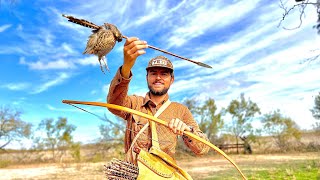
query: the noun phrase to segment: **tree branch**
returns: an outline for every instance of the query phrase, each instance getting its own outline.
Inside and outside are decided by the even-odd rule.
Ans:
[[[8,145],[11,141],[10,139],[9,141],[4,144],[5,145],[0,146],[0,149],[3,150],[4,150],[4,147]]]
[[[290,8],[288,9],[285,5],[282,0],[278,0],[280,1],[280,8],[284,10],[283,16],[278,25],[278,27],[280,27],[282,23],[289,14],[290,12],[296,8],[300,8],[299,23],[298,27],[290,28],[283,27],[283,29],[289,30],[293,30],[301,27],[302,23],[302,18],[304,14],[305,16],[305,8],[309,5],[313,5],[318,7],[320,4],[319,2],[313,3],[308,0],[307,0],[304,2],[299,3],[294,5]]]

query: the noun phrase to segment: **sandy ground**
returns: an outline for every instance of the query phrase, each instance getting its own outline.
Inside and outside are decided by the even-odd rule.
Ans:
[[[93,163],[53,164],[27,165],[10,166],[9,168],[0,169],[0,180],[9,180],[13,179],[18,180],[32,180],[44,180],[71,179],[105,179],[103,171],[105,163]],[[191,174],[201,174],[202,177],[209,172],[219,171],[229,169],[234,167],[230,164],[227,160],[217,155],[210,157],[190,158],[179,160],[179,165],[184,169]],[[230,157],[240,166],[243,164],[255,164],[259,163],[263,164],[271,161],[280,163],[289,160],[305,160],[320,159],[320,153],[303,153],[299,154],[290,154],[268,155],[234,155]]]

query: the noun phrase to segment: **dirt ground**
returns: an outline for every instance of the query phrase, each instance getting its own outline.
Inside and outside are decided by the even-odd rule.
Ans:
[[[94,179],[105,179],[103,171],[105,163],[101,162],[102,163],[88,163],[50,164],[28,165],[22,165],[10,166],[6,168],[0,169],[0,179],[3,180],[15,179],[16,180],[32,180],[71,179]],[[216,156],[204,157],[191,157],[184,159],[178,161],[179,165],[193,176],[194,179],[200,179],[205,178],[208,173],[210,173],[229,169],[233,169],[233,167],[227,160],[222,157],[215,155]],[[320,160],[320,152],[316,153],[308,153],[286,154],[246,155],[232,155],[231,157],[237,164],[241,168],[241,164],[262,164],[270,162],[275,163],[281,163],[290,160]],[[233,173],[238,173],[235,169]]]

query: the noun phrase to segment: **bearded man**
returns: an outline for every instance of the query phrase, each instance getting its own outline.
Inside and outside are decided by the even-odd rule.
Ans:
[[[156,132],[161,150],[173,158],[176,150],[177,140],[178,136],[181,135],[184,142],[195,154],[200,155],[207,153],[209,149],[209,147],[200,142],[189,139],[188,137],[183,135],[183,131],[189,131],[207,140],[206,136],[199,128],[191,113],[187,107],[177,102],[170,102],[169,98],[168,91],[174,80],[174,71],[173,66],[170,60],[163,56],[158,56],[150,60],[146,69],[147,73],[146,78],[149,90],[145,97],[134,95],[128,95],[129,84],[133,76],[131,70],[139,56],[146,53],[144,49],[148,47],[147,42],[134,37],[130,37],[126,41],[123,48],[124,58],[123,65],[120,67],[111,83],[107,99],[108,103],[124,106],[145,113],[155,115],[168,100],[169,104],[165,109],[162,108],[161,114],[158,113],[158,118],[167,121],[170,127],[166,127],[162,125],[156,124]],[[137,164],[137,157],[141,149],[148,151],[152,145],[152,140],[151,129],[141,129],[148,123],[148,119],[144,118],[121,111],[110,109],[109,110],[114,114],[126,120],[125,146],[126,160],[135,164]],[[138,137],[135,136],[139,133]]]

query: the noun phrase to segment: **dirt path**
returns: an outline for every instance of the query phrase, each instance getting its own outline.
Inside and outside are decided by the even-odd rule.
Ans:
[[[75,179],[79,180],[80,179],[104,179],[103,168],[104,163],[80,163],[76,164],[50,164],[15,166],[7,167],[9,168],[0,169],[0,180],[9,180],[13,179],[18,180],[42,180]],[[233,168],[231,164],[225,159],[217,155],[209,157],[190,158],[179,160],[179,165],[191,174],[196,179],[205,177],[208,173],[212,172],[225,170]],[[320,159],[320,153],[303,153],[299,154],[290,154],[268,155],[234,155],[230,157],[240,166],[246,164],[261,164],[270,162],[275,163],[282,163],[289,160],[305,160]],[[201,174],[201,176],[194,176],[197,174]]]

